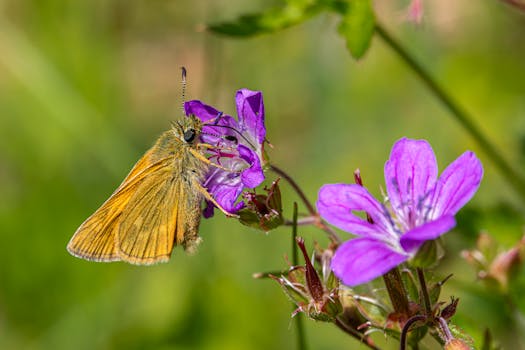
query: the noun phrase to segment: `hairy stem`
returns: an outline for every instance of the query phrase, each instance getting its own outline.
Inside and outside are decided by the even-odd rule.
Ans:
[[[396,267],[383,275],[383,279],[390,299],[395,312],[401,314],[406,315],[408,318],[409,312],[409,305],[406,291],[398,268]]]
[[[473,120],[475,119],[458,105],[446,90],[441,86],[437,82],[409,52],[395,39],[388,33],[384,27],[377,23],[376,26],[376,33],[391,49],[395,51],[404,62],[421,80],[426,86],[449,111],[459,123],[472,137],[489,158],[490,158],[502,175],[508,182],[519,194],[522,200],[525,201],[525,180],[509,163],[501,154],[497,148],[480,129]]]
[[[318,215],[315,209],[302,190],[292,177],[291,177],[285,172],[281,169],[271,164],[270,169],[277,174],[282,177],[291,185],[294,190],[299,196],[306,207],[310,215],[314,216]]]
[[[439,327],[441,330],[442,331],[445,342],[445,343],[449,342],[454,338],[452,334],[451,333],[446,320],[442,317],[440,317],[437,319],[439,326]]]
[[[426,282],[423,270],[421,268],[417,268],[417,272],[420,285],[423,296],[425,311],[426,314],[429,318],[432,314],[432,307]]]
[[[301,200],[306,207],[310,215],[311,220],[312,220],[311,224],[321,229],[327,233],[332,242],[336,243],[337,245],[341,244],[342,240],[340,238],[331,227],[330,227],[322,220],[312,204],[308,199],[305,194],[300,187],[291,176],[281,169],[277,167],[270,163],[270,169],[277,174],[286,180],[291,186],[301,199]]]
[[[381,350],[376,346],[375,346],[371,339],[369,337],[362,334],[356,330],[350,327],[343,322],[338,318],[336,318],[334,322],[338,328],[356,339],[357,339],[363,344],[367,346],[368,348],[376,350]]]

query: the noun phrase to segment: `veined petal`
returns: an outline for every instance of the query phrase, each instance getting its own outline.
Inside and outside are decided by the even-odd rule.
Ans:
[[[393,209],[399,217],[405,220],[409,220],[409,212],[415,213],[420,207],[421,202],[428,196],[430,191],[434,188],[438,172],[436,159],[433,150],[427,141],[403,138],[396,142],[392,149],[389,160],[386,163],[384,169],[387,192]]]
[[[479,187],[483,174],[483,168],[480,161],[473,152],[467,151],[459,157],[444,170],[437,182],[432,203],[433,210],[431,216],[435,218],[441,215],[455,215],[459,209],[467,203],[472,197]]]
[[[234,130],[239,130],[239,126],[236,120],[232,117],[228,115],[221,115],[215,122],[208,124],[203,125],[201,137],[202,141],[206,143],[219,146],[232,147],[236,146],[236,144],[231,142],[226,142],[225,136],[232,136],[238,140],[239,136]]]
[[[192,114],[196,116],[204,122],[211,119],[216,117],[219,115],[219,111],[214,108],[210,106],[205,104],[198,100],[191,100],[193,101],[188,101],[184,103],[184,107],[186,115]]]
[[[252,150],[242,145],[238,145],[239,157],[246,161],[250,166],[242,171],[241,176],[241,180],[245,187],[250,188],[255,188],[263,182],[265,178],[259,158],[257,154]]]
[[[400,242],[401,245],[404,250],[409,253],[413,253],[426,241],[435,239],[455,227],[456,223],[453,215],[445,215],[436,220],[428,222],[407,232],[401,237]]]
[[[356,238],[343,243],[336,251],[331,263],[332,269],[337,277],[341,279],[345,285],[354,286],[368,282],[382,275],[407,260],[408,256],[397,252],[393,250],[385,243],[377,240],[366,238]]]
[[[318,195],[317,208],[321,216],[331,224],[345,231],[358,235],[375,236],[379,236],[387,234],[391,231],[392,225],[386,216],[384,207],[362,186],[353,184],[329,184],[321,187]],[[363,211],[369,214],[375,223],[370,223],[366,220],[354,214],[352,211]]]
[[[251,145],[257,148],[264,142],[266,131],[264,121],[264,106],[262,93],[258,91],[253,91],[246,89],[237,90],[236,97],[236,101],[239,123],[243,128],[242,132],[247,131],[256,143],[256,145]]]
[[[222,207],[229,212],[234,213],[244,205],[236,202],[242,191],[244,186],[241,180],[240,174],[222,170],[223,169],[214,168],[208,176],[204,185],[208,191],[221,206]]]

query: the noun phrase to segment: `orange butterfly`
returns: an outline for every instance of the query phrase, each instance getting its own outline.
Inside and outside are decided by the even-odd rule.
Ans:
[[[116,261],[123,261],[134,264],[147,265],[168,261],[174,245],[182,245],[186,251],[194,251],[201,239],[197,234],[201,215],[201,203],[204,198],[212,202],[228,216],[237,217],[221,207],[201,184],[210,166],[222,167],[205,158],[205,149],[214,147],[198,142],[203,124],[198,118],[192,115],[174,124],[172,129],[162,134],[153,147],[138,161],[122,183],[105,203],[78,228],[67,246],[68,251],[74,256],[88,260],[105,262]]]

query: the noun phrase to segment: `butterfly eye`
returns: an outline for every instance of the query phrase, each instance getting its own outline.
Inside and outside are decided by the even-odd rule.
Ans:
[[[190,143],[195,139],[196,133],[194,129],[189,129],[185,131],[183,137],[185,141],[185,142]]]

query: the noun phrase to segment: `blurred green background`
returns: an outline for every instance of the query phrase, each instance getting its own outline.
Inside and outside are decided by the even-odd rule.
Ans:
[[[427,138],[435,149],[441,170],[467,148],[475,151],[485,164],[485,179],[456,230],[445,237],[447,256],[441,274],[455,273],[442,298],[446,301],[451,293],[461,298],[455,322],[473,336],[478,346],[485,327],[490,325],[500,342],[514,349],[524,345],[522,328],[514,323],[502,299],[477,283],[474,271],[459,258],[459,250],[473,247],[478,230],[487,230],[506,248],[522,237],[522,204],[475,143],[390,49],[376,37],[369,52],[358,63],[351,58],[336,31],[338,19],[327,14],[279,33],[245,40],[218,37],[204,31],[203,24],[234,19],[238,15],[280,4],[276,1],[60,0],[2,0],[0,6],[0,349],[286,349],[295,347],[295,331],[290,318],[291,306],[275,282],[251,279],[252,272],[282,269],[290,249],[290,232],[285,227],[264,235],[219,216],[203,221],[200,229],[204,242],[193,257],[176,248],[169,264],[150,267],[85,262],[69,255],[64,248],[77,227],[112,193],[137,159],[180,114],[180,65],[188,68],[188,99],[199,99],[234,115],[234,91],[244,87],[264,92],[268,138],[275,147],[269,151],[272,161],[295,177],[312,201],[323,183],[352,182],[352,172],[359,167],[365,183],[377,195],[383,183],[382,167],[394,142],[401,137]],[[497,0],[482,2],[444,0],[424,1],[426,16],[420,27],[403,20],[407,1],[377,0],[374,5],[379,19],[398,37],[467,110],[477,117],[476,122],[523,173],[525,134],[525,16]],[[306,321],[307,341],[312,349],[358,348],[359,344],[330,325]],[[310,248],[314,240],[327,243],[322,233],[311,229],[300,229]],[[283,184],[285,215],[290,218],[292,202],[298,198]],[[396,348],[398,344],[377,334],[374,339],[386,348]]]

